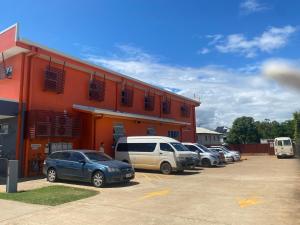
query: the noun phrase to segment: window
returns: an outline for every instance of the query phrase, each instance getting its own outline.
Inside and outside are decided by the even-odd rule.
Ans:
[[[278,141],[278,146],[283,146],[283,144],[281,140]]]
[[[64,160],[70,160],[71,156],[71,153],[69,152],[62,152],[61,154],[61,158],[59,159]]]
[[[189,149],[189,150],[195,152],[200,150],[196,147],[192,145],[183,145]]]
[[[162,103],[162,113],[165,114],[170,114],[171,112],[171,99],[169,99],[165,98]]]
[[[0,134],[8,134],[8,130],[9,126],[8,124],[0,124]]]
[[[117,149],[117,151],[122,152],[152,152],[154,151],[156,147],[156,143],[119,143]]]
[[[203,151],[206,152],[210,152],[208,148],[203,145],[199,144],[195,144]]]
[[[156,135],[156,131],[155,128],[151,127],[149,128],[147,128],[147,135],[151,136],[155,136]]]
[[[286,146],[291,146],[291,141],[289,140],[283,140],[283,145]]]
[[[44,90],[47,91],[55,92],[58,94],[63,93],[64,91],[65,76],[65,72],[64,69],[59,69],[51,66],[47,66],[47,67],[44,74]]]
[[[153,111],[154,110],[155,100],[155,96],[153,95],[151,95],[147,94],[149,95],[145,96],[144,100],[144,104],[145,110],[149,111]]]
[[[209,140],[208,139],[208,136],[206,134],[205,136],[205,141]]]
[[[52,154],[49,156],[49,158],[54,159],[61,159],[62,157],[62,152],[56,152]]]
[[[125,106],[131,107],[133,104],[133,89],[126,88],[122,90],[121,93],[121,103],[124,107]]]
[[[190,107],[188,105],[184,104],[180,107],[181,116],[184,117],[190,117]]]
[[[79,162],[85,160],[85,158],[81,153],[77,152],[72,152],[70,159],[70,161]]]
[[[175,142],[170,144],[178,151],[189,151],[189,149],[182,144],[180,143]]]
[[[124,125],[121,123],[116,123],[115,125],[114,123],[113,130],[113,145],[115,146],[118,141],[120,137],[124,137],[125,136],[125,132]]]
[[[99,102],[104,101],[105,91],[105,83],[104,81],[96,80],[98,79],[94,79],[89,82],[89,98],[90,100],[99,101]]]
[[[180,136],[180,132],[178,131],[168,131],[168,137],[175,138],[173,139],[178,139]]]
[[[69,152],[56,152],[52,154],[49,156],[51,159],[68,160],[69,160],[71,156],[71,153]]]
[[[169,144],[165,143],[160,143],[160,150],[164,151],[173,152],[175,151],[173,149]]]
[[[85,153],[86,156],[89,160],[94,161],[109,161],[113,160],[112,158],[104,153],[98,152],[89,152]]]

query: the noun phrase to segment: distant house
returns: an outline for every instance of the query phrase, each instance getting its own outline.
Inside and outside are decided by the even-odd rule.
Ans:
[[[216,128],[215,131],[219,133],[223,134],[221,140],[222,143],[225,143],[227,139],[227,136],[230,130],[230,128],[225,126],[220,126]]]
[[[196,130],[196,132],[197,142],[204,145],[218,145],[222,144],[223,134],[218,132],[214,131],[201,127],[197,127]]]

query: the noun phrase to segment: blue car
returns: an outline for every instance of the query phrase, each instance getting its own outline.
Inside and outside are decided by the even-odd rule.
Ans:
[[[131,165],[120,161],[114,160],[109,156],[103,153],[90,150],[71,150],[67,151],[58,151],[50,154],[44,162],[43,172],[47,177],[48,182],[54,182],[58,179],[63,179],[67,180],[88,182],[92,183],[96,187],[103,187],[105,184],[123,182],[128,182],[135,178],[135,172]]]

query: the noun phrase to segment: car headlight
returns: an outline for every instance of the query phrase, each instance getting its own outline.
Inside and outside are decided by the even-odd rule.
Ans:
[[[108,167],[108,172],[120,172],[120,169],[112,167]]]

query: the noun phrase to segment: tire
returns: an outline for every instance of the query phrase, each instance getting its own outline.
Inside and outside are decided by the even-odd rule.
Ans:
[[[280,159],[281,159],[281,156],[277,155],[277,158]]]
[[[161,173],[164,174],[168,175],[172,173],[172,168],[170,164],[171,163],[165,162],[161,164],[160,169]]]
[[[49,168],[47,172],[47,181],[51,182],[52,183],[57,181],[57,173],[55,169],[53,168]]]
[[[93,186],[99,188],[104,186],[105,184],[105,178],[104,174],[100,171],[96,171],[93,175],[92,178],[92,182]]]
[[[211,167],[211,163],[210,160],[205,158],[206,159],[203,159],[201,163],[202,163],[203,166],[207,167]]]

